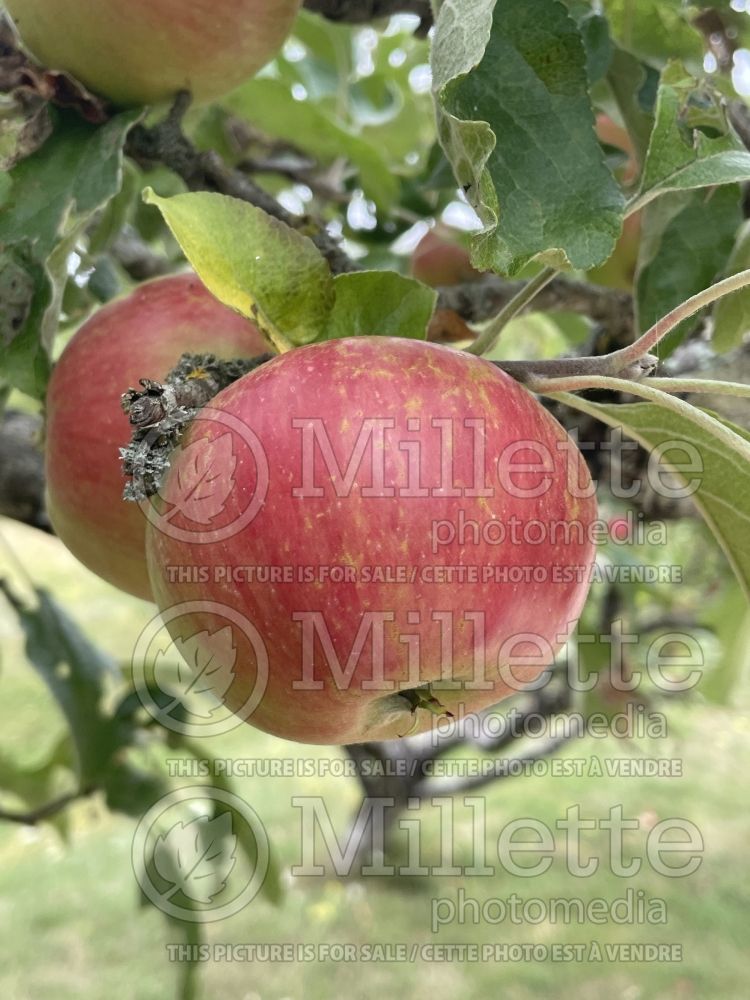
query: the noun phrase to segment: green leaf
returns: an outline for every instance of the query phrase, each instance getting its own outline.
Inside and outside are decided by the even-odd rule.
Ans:
[[[105,786],[107,807],[113,811],[117,811],[135,818],[140,818],[155,802],[169,792],[169,784],[164,778],[135,767],[128,761],[117,758],[111,761],[102,777],[102,781]]]
[[[641,63],[636,57],[619,47],[615,47],[607,75],[607,79],[621,115],[636,150],[639,164],[644,162],[654,122],[652,102],[652,93],[651,78],[659,77],[656,71]]]
[[[280,81],[268,78],[252,79],[222,102],[225,107],[275,138],[285,140],[308,153],[321,163],[328,164],[345,156],[357,169],[361,185],[366,195],[382,208],[387,208],[397,199],[399,191],[398,179],[390,170],[380,150],[351,131],[336,119],[333,112],[329,112],[309,100],[297,101],[292,97],[289,87]]]
[[[372,53],[374,73],[355,80],[348,89],[348,105],[355,127],[360,128],[362,137],[382,151],[392,169],[403,180],[420,172],[436,139],[436,125],[431,92],[416,92],[412,84],[414,72],[422,73],[429,60],[428,42],[416,38],[412,30],[407,28],[379,34],[377,46]]]
[[[158,901],[151,898],[141,889],[139,893],[139,900],[141,907],[153,907],[159,911],[165,919],[172,932],[176,932],[182,936],[183,942],[187,947],[188,960],[178,962],[178,985],[175,995],[181,1000],[199,1000],[200,994],[199,982],[201,965],[200,960],[196,957],[199,949],[205,940],[205,931],[202,925],[196,921],[181,919],[158,905]],[[149,844],[145,867],[147,872],[152,873],[155,869],[154,851],[158,842],[154,841]],[[187,897],[183,897],[181,905],[186,909],[192,909],[196,905]],[[149,874],[148,879],[153,880],[153,874]]]
[[[28,394],[40,398],[43,394],[51,368],[49,356],[42,343],[41,329],[55,291],[46,269],[34,261],[28,244],[19,244],[0,253],[0,374],[3,379]]]
[[[319,96],[314,85],[316,76],[322,76],[330,88],[330,93],[335,93],[340,86],[342,80],[347,80],[354,76],[354,50],[351,25],[329,20],[307,11],[303,8],[296,19],[293,29],[293,37],[303,44],[307,52],[307,58],[292,67],[305,74],[304,82],[308,91],[315,97]]]
[[[586,53],[587,74],[590,86],[594,84],[606,75],[612,59],[613,49],[607,20],[601,16],[588,9],[579,16],[578,11],[571,10],[571,14],[576,18],[584,45]]]
[[[374,335],[426,339],[428,325],[437,300],[437,293],[419,282],[390,271],[366,271],[336,276],[334,282],[336,300],[325,334],[325,340],[362,335]]]
[[[722,654],[700,686],[701,693],[711,702],[727,705],[739,681],[750,667],[750,610],[741,588],[731,582],[728,593],[723,589],[720,598],[701,616],[700,623],[712,629],[722,644]]]
[[[58,327],[63,292],[68,279],[67,259],[88,220],[120,190],[123,164],[123,147],[127,133],[140,113],[131,111],[116,116],[103,126],[93,127],[71,113],[54,113],[55,130],[39,150],[19,162],[7,177],[8,186],[5,198],[0,197],[0,284],[14,284],[11,311],[0,309],[0,343],[5,349],[0,356],[0,376],[30,395],[42,398],[50,370],[50,348]]]
[[[98,783],[107,768],[112,754],[119,741],[119,726],[104,714],[105,681],[108,675],[114,676],[117,670],[112,660],[89,641],[51,596],[44,590],[36,590],[37,606],[27,608],[0,579],[0,588],[17,613],[26,637],[26,652],[29,659],[51,691],[65,717],[76,748],[80,781],[83,786]]]
[[[32,397],[43,398],[51,370],[50,353],[56,335],[68,276],[68,260],[83,227],[83,223],[69,234],[57,245],[43,264],[34,261],[33,252],[26,241],[0,253],[0,275],[5,275],[12,286],[24,291],[25,299],[3,317],[4,310],[0,305],[0,344],[5,340],[6,349],[0,357],[0,373],[14,386]],[[20,318],[21,324],[13,328]]]
[[[573,346],[582,350],[591,339],[591,329],[589,321],[581,315],[569,312],[526,312],[513,318],[504,328],[497,344],[483,356],[489,360],[526,360],[549,359],[569,354]]]
[[[717,302],[714,312],[714,327],[711,346],[720,354],[739,346],[750,329],[750,288],[744,288],[731,295],[725,296]],[[742,227],[727,265],[726,277],[750,267],[750,222],[746,222]]]
[[[71,770],[70,737],[66,733],[63,738],[49,747],[41,758],[36,757],[33,763],[20,763],[0,751],[0,789],[11,793],[23,802],[25,811],[33,811],[74,790],[72,784],[73,776]],[[64,809],[49,816],[46,821],[55,827],[63,838],[68,837],[68,811]]]
[[[119,236],[123,228],[131,219],[135,205],[140,202],[140,197],[143,186],[140,172],[129,160],[123,163],[122,182],[119,190],[97,217],[95,225],[90,228],[87,234],[88,254],[93,257],[105,253]]]
[[[255,867],[258,856],[258,839],[264,836],[265,831],[261,829],[257,831],[251,828],[251,813],[238,813],[231,803],[216,802],[216,816],[230,814],[232,821],[232,827],[236,832],[239,845],[245,854],[251,866]],[[274,851],[270,849],[267,869],[260,891],[266,899],[277,904],[283,899],[284,893],[280,867]],[[234,795],[238,795],[231,780],[213,771],[212,786]],[[200,754],[200,758],[205,758],[205,754]]]
[[[258,841],[265,838],[263,829],[258,829],[254,822],[254,818],[248,813],[239,814],[230,802],[221,802],[217,800],[215,806],[215,815],[230,814],[232,821],[232,826],[238,838],[238,843],[248,859],[252,867],[256,866],[258,855]],[[196,760],[209,763],[209,772],[212,776],[209,786],[236,797],[238,794],[231,779],[221,773],[221,769],[213,765],[214,758],[208,754],[205,747],[190,739],[178,737],[176,743],[192,755]],[[269,856],[267,872],[260,891],[270,901],[276,903],[280,902],[284,894],[281,871],[275,852],[271,848]]]
[[[209,289],[218,299],[242,314],[255,320],[273,337],[276,330],[291,344],[300,345],[314,341],[323,335],[334,300],[334,283],[328,264],[310,239],[246,202],[213,193],[189,193],[161,199],[149,187],[144,193],[144,201],[159,208],[191,264]]]
[[[660,64],[669,58],[684,58],[702,62],[704,50],[700,33],[689,23],[686,7],[682,0],[603,0],[604,11],[609,21],[613,37],[626,49],[642,59]]]
[[[739,182],[750,178],[750,154],[729,127],[718,98],[689,75],[679,63],[672,63],[663,70],[657,98],[656,119],[644,166],[638,204],[642,205],[665,192]],[[719,137],[709,137],[703,128],[711,133],[720,132]]]
[[[11,197],[0,212],[0,243],[11,244],[26,240],[32,243],[36,261],[43,261],[53,250],[61,238],[79,225],[81,219],[90,217],[93,212],[107,202],[120,188],[122,171],[123,145],[128,132],[141,113],[130,111],[118,115],[103,126],[90,126],[73,113],[59,113],[55,131],[38,152],[20,162],[11,173],[13,184]]]
[[[352,82],[348,90],[348,102],[352,117],[358,124],[378,127],[392,123],[404,106],[404,98],[392,71],[376,72]],[[393,51],[399,46],[401,40],[398,35],[386,40],[381,36],[377,54],[382,58],[383,43],[390,42],[389,48]]]
[[[558,0],[483,0],[472,5],[446,0],[437,19],[432,58],[440,137],[456,177],[486,228],[474,242],[473,261],[477,267],[514,275],[533,258],[550,265],[588,269],[608,259],[621,230],[623,196],[605,162],[594,132],[594,118],[588,93],[586,54],[578,27]]]
[[[692,498],[723,549],[746,595],[750,598],[750,463],[739,459],[737,451],[702,427],[673,411],[652,403],[608,405],[598,404],[566,393],[565,402],[613,427],[619,428],[649,451],[668,442],[675,448],[676,463],[688,465],[698,452],[701,467],[698,472],[692,471],[680,475],[683,480],[697,480],[697,489]],[[716,416],[710,416],[750,444],[750,432]],[[668,467],[670,451],[664,453],[664,465]]]
[[[0,173],[0,209],[9,199],[12,188],[12,181],[8,174],[4,173]]]
[[[642,235],[636,283],[636,307],[638,328],[643,331],[684,300],[709,286],[724,270],[742,219],[739,192],[736,186],[725,186],[717,189],[670,193],[649,205],[643,214]],[[663,356],[670,354],[697,321],[692,319],[680,325],[662,341],[659,353]]]

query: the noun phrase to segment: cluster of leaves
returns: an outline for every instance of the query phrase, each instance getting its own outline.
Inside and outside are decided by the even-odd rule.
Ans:
[[[272,192],[299,210],[313,193],[316,213],[327,223],[337,219],[352,235],[361,230],[350,227],[344,213],[352,198],[359,206],[369,228],[377,210],[378,223],[366,230],[373,262],[379,262],[379,247],[392,242],[409,224],[394,221],[420,188],[418,178],[434,136],[430,92],[415,94],[409,82],[418,70],[427,71],[428,45],[412,37],[413,17],[380,37],[371,28],[357,31],[302,13],[284,53],[262,78],[252,80],[222,102],[189,112],[184,129],[199,149],[216,149],[228,165],[252,172]],[[129,131],[143,115],[136,112],[120,113],[103,125],[89,125],[72,111],[50,110],[50,135],[37,148],[25,146],[23,158],[4,157],[8,169],[0,175],[0,337],[0,378],[36,398],[43,398],[57,331],[75,326],[93,307],[128,288],[132,280],[126,269],[129,243],[138,252],[144,242],[163,262],[164,269],[177,267],[182,254],[154,212],[140,205],[140,193],[148,183],[163,196],[184,192],[185,184],[172,171],[156,166],[147,174],[124,153]],[[431,293],[419,288],[418,323],[431,307]],[[389,298],[396,307],[403,296],[403,286],[394,279]],[[293,265],[294,246],[287,255],[274,259],[274,269]],[[420,202],[415,209],[429,215],[430,206]],[[342,301],[361,297],[341,290]],[[329,305],[334,300],[330,289],[324,293]]]
[[[396,18],[386,32],[351,28],[303,13],[284,52],[269,70],[210,108],[191,111],[185,127],[199,149],[216,149],[230,166],[252,171],[268,190],[299,211],[309,210],[344,236],[372,278],[327,279],[321,265],[297,272],[300,240],[281,248],[284,237],[242,206],[224,206],[221,233],[232,231],[232,242],[210,247],[215,270],[239,263],[245,308],[249,288],[256,289],[256,308],[293,343],[372,330],[413,336],[421,334],[433,302],[426,292],[395,281],[388,272],[404,269],[398,240],[419,221],[471,205],[483,227],[472,248],[475,265],[502,274],[530,274],[540,262],[589,273],[615,254],[624,218],[640,213],[642,236],[634,291],[641,330],[713,279],[742,267],[748,255],[739,186],[750,177],[750,157],[727,120],[727,101],[736,98],[726,75],[702,70],[706,42],[682,3],[655,0],[635,5],[609,2],[601,14],[581,0],[564,5],[555,0],[466,3],[448,0],[440,6],[432,47],[412,36],[413,18]],[[152,213],[137,203],[147,183],[162,197],[184,192],[184,183],[164,168],[144,173],[122,154],[137,113],[119,114],[103,125],[88,125],[70,112],[52,113],[52,135],[0,176],[0,286],[3,290],[0,335],[5,346],[0,376],[29,394],[43,395],[57,327],[73,324],[90,308],[128,284],[113,247],[126,227],[176,263],[180,253]],[[262,300],[268,278],[250,268],[254,247],[268,237],[279,245],[262,263],[281,281],[287,268],[306,291],[292,317],[270,315]],[[624,188],[616,176],[617,151],[599,144],[593,129],[595,112],[623,122],[634,144],[639,170]],[[729,301],[717,312],[716,345],[724,351],[738,344],[745,329],[747,295]],[[725,21],[736,48],[748,36],[747,17],[730,11]],[[384,300],[383,314],[348,318],[352,302]],[[192,226],[204,225],[209,208],[194,202]],[[685,325],[665,345],[671,351],[690,329]],[[435,128],[430,80],[438,102]],[[224,282],[226,300],[239,304]],[[182,249],[195,256],[194,240]]]

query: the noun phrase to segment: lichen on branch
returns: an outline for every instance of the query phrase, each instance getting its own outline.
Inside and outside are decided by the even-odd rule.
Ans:
[[[141,389],[130,388],[122,397],[123,410],[128,415],[133,431],[131,443],[120,451],[124,476],[128,479],[123,492],[123,499],[138,502],[156,494],[169,465],[169,456],[200,409],[225,387],[272,358],[272,353],[249,359],[220,360],[213,355],[184,354],[163,383],[147,378],[140,379]]]

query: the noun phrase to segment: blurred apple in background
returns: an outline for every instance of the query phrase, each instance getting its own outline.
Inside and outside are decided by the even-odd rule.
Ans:
[[[454,230],[439,224],[425,235],[414,250],[411,262],[411,273],[414,278],[432,287],[448,286],[476,280],[482,277],[482,273],[476,270],[471,263],[469,250],[460,241],[460,234]]]

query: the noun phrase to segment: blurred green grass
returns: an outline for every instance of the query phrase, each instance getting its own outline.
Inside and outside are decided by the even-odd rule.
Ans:
[[[208,926],[208,940],[221,943],[332,942],[474,943],[665,942],[683,945],[682,963],[544,962],[354,963],[211,962],[200,968],[205,996],[256,1000],[406,995],[421,1000],[444,994],[476,1000],[497,996],[526,1000],[566,996],[636,1000],[740,1000],[748,995],[745,947],[750,898],[747,858],[748,824],[742,788],[750,766],[750,701],[745,690],[731,709],[675,703],[668,740],[623,743],[614,739],[581,741],[566,749],[565,757],[661,756],[683,760],[683,778],[533,777],[496,782],[481,793],[486,799],[488,859],[491,864],[499,830],[512,819],[531,816],[553,826],[571,804],[580,804],[581,816],[603,818],[618,803],[646,829],[659,819],[678,816],[697,824],[705,839],[704,861],[697,873],[685,879],[663,878],[645,866],[635,879],[616,878],[607,868],[607,831],[586,832],[584,849],[603,858],[596,876],[582,880],[567,874],[560,847],[548,874],[528,880],[502,871],[491,877],[363,878],[285,878],[287,893],[278,907],[260,898],[230,920]],[[5,959],[0,965],[0,996],[8,1000],[83,998],[87,1000],[161,1000],[174,994],[177,969],[168,960],[167,945],[183,939],[155,910],[141,908],[129,857],[134,823],[109,813],[95,797],[72,808],[68,843],[49,827],[27,828],[0,823],[0,923]],[[0,533],[35,581],[51,590],[88,634],[120,660],[126,660],[138,632],[154,613],[150,606],[121,594],[86,572],[55,539],[2,520]],[[628,886],[667,901],[667,925],[462,923],[431,932],[431,899],[454,898],[459,887],[479,902],[497,898],[623,897]],[[10,609],[0,606],[0,695],[3,707],[0,753],[29,764],[40,758],[64,727],[41,682],[25,661],[22,637]],[[340,837],[358,806],[359,790],[353,779],[321,776],[301,778],[243,778],[235,786],[261,816],[278,859],[286,870],[301,859],[299,811],[291,804],[292,795],[323,796]],[[341,751],[290,744],[243,726],[210,741],[210,754],[228,758],[327,758]],[[436,807],[421,807],[425,864],[439,864],[440,814]],[[470,809],[456,803],[456,864],[471,865]],[[626,856],[641,853],[644,833],[626,834]],[[17,573],[6,550],[1,550],[0,574]]]

